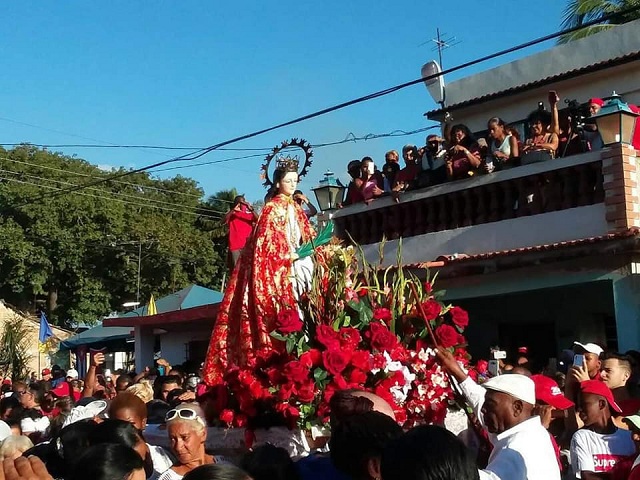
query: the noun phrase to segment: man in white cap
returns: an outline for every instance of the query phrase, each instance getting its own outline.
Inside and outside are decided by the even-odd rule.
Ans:
[[[560,471],[554,450],[549,435],[541,423],[539,417],[532,414],[536,402],[534,382],[528,377],[518,374],[510,374],[494,377],[479,387],[461,368],[451,353],[443,349],[437,349],[437,356],[440,363],[459,383],[463,393],[474,409],[483,426],[488,430],[493,449],[486,469],[480,471],[480,480],[560,480]]]

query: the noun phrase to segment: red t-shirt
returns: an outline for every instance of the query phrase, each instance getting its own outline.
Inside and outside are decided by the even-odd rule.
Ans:
[[[635,123],[634,136],[633,134],[632,144],[636,150],[640,150],[640,117],[636,117]],[[629,105],[630,109],[635,113],[640,114],[640,108],[635,105]]]
[[[245,245],[248,238],[251,234],[253,227],[254,216],[253,212],[249,211],[246,206],[242,205],[240,211],[233,210],[227,219],[227,222],[229,226],[229,250],[234,251],[241,250]]]

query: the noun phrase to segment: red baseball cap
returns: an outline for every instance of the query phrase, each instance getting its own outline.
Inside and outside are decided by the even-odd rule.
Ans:
[[[66,382],[61,382],[57,387],[49,391],[54,395],[59,398],[59,397],[70,396],[71,392],[70,391],[69,384]]]
[[[594,104],[595,104],[601,107],[604,105],[604,101],[600,98],[592,98],[590,99],[589,100],[589,105]]]
[[[43,369],[41,373],[42,373],[42,376],[49,375],[51,375],[51,370],[47,368],[46,368],[44,369]]]
[[[610,406],[614,411],[618,413],[622,413],[622,409],[620,407],[615,401],[612,393],[608,386],[601,381],[597,380],[587,380],[580,383],[581,392],[584,393],[594,394],[602,397],[606,399]]]
[[[545,403],[559,410],[565,410],[575,405],[573,402],[565,397],[558,385],[553,379],[545,375],[537,374],[530,377],[534,382],[535,386],[535,393],[536,399]]]

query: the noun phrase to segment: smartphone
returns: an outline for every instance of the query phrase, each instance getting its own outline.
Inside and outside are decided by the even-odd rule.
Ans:
[[[165,367],[163,366],[158,366],[157,368],[159,376],[164,376],[165,374]]]
[[[577,354],[574,356],[573,365],[574,366],[579,367],[583,367],[584,365],[584,359],[585,359],[583,354]]]
[[[499,375],[499,361],[494,359],[495,360],[489,360],[488,369],[489,373],[494,377]]]

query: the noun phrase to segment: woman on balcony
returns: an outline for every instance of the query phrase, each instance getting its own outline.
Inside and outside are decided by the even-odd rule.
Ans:
[[[553,159],[558,148],[558,137],[555,133],[550,132],[551,116],[549,112],[542,110],[536,110],[529,115],[528,120],[531,131],[531,137],[527,139],[523,148],[521,160],[522,165]]]
[[[477,143],[467,126],[459,123],[451,128],[451,146],[448,151],[446,161],[447,175],[450,180],[457,180],[467,178],[473,175],[481,163],[480,151]]]
[[[507,126],[502,118],[494,117],[488,121],[488,127],[490,140],[489,153],[485,162],[485,167],[488,174],[496,169],[500,170],[512,167],[514,163],[513,159],[519,157],[519,149],[517,139],[509,133]]]
[[[374,199],[384,194],[383,185],[383,180],[381,174],[376,169],[373,159],[370,157],[363,157],[361,165],[361,178],[354,180],[359,187],[365,203],[369,203]]]

